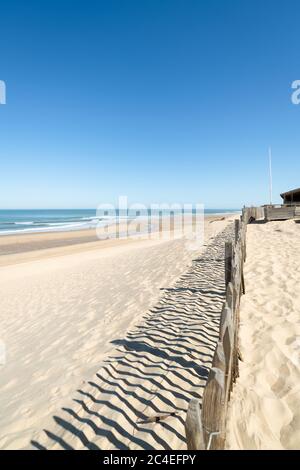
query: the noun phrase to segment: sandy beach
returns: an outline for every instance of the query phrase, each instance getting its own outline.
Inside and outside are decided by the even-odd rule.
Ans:
[[[171,288],[177,279],[187,271],[196,256],[194,251],[188,250],[184,239],[164,240],[113,240],[97,241],[95,233],[87,232],[25,235],[19,237],[1,237],[0,244],[2,255],[0,259],[1,339],[6,351],[6,363],[0,366],[0,401],[1,405],[0,432],[0,448],[30,448],[30,442],[40,436],[42,429],[51,427],[53,416],[69,403],[75,391],[95,374],[115,348],[117,340],[121,340],[132,327],[138,324],[149,310],[161,297],[163,289]],[[210,217],[205,219],[205,239],[208,244],[235,216],[226,217]]]
[[[204,464],[202,451],[300,449],[300,133],[300,71],[297,67],[300,1],[105,1],[11,1],[1,2],[0,133],[1,178],[0,191],[0,450],[108,450],[92,454],[98,464]],[[141,449],[148,452],[145,461],[139,457]]]
[[[242,299],[241,309],[240,344],[242,359],[240,366],[240,376],[234,388],[231,400],[227,433],[227,448],[232,449],[300,449],[300,409],[299,405],[300,387],[300,323],[299,319],[300,301],[299,285],[300,281],[299,255],[300,251],[300,225],[291,220],[286,221],[252,224],[248,226],[247,243],[247,261],[245,267],[246,295]]]

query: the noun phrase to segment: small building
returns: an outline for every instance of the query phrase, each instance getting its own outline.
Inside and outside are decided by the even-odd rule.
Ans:
[[[279,205],[270,205],[264,206],[265,214],[265,221],[278,220],[285,220],[294,219],[298,221],[300,218],[300,188],[297,189],[288,191],[280,195],[283,200],[283,204]]]
[[[286,205],[300,205],[300,188],[293,190],[281,194],[281,198],[283,199],[283,204]]]

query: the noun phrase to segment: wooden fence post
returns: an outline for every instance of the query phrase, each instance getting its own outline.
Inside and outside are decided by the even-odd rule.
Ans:
[[[243,234],[243,260],[245,263],[247,256],[247,247],[246,243],[247,229],[247,224],[244,225]]]
[[[206,450],[205,444],[202,423],[201,419],[200,406],[198,399],[192,399],[189,404],[187,414],[185,425],[186,436],[187,442],[187,446],[188,450]]]
[[[226,379],[225,400],[225,404],[227,408],[227,406],[232,388],[233,381],[235,377],[235,372],[237,352],[235,341],[235,332],[234,330],[235,326],[233,322],[228,322],[224,331],[222,339],[225,361],[225,375]]]
[[[236,246],[240,233],[240,221],[241,220],[237,219],[235,221],[235,244]]]
[[[224,349],[222,341],[218,341],[214,356],[212,363],[212,367],[220,369],[222,372],[226,373],[226,367],[225,358]]]
[[[227,287],[232,278],[232,263],[233,251],[233,247],[232,242],[226,242],[225,245],[225,286]]]
[[[241,282],[242,290],[242,294],[245,295],[246,291],[245,286],[244,271],[243,263],[244,264],[242,261],[241,274]]]
[[[211,368],[206,386],[204,390],[202,405],[202,420],[204,431],[205,442],[207,450],[220,450],[224,448],[225,440],[225,430],[224,426],[225,410],[225,376],[224,372],[217,368]]]
[[[226,303],[224,304],[224,308],[225,307],[227,303],[227,306],[231,309],[232,309],[234,304],[234,292],[232,282],[229,282],[228,286],[227,284],[226,295]]]
[[[224,333],[226,326],[228,323],[233,321],[233,318],[232,309],[227,306],[227,304],[224,304],[223,309],[221,315],[220,321],[219,340],[222,341]]]

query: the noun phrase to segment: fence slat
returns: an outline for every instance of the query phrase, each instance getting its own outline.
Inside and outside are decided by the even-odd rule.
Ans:
[[[235,221],[235,244],[237,244],[238,239],[240,235],[240,221],[241,220],[237,219]]]
[[[217,368],[212,368],[210,372],[204,392],[202,406],[202,420],[204,431],[206,449],[210,450],[217,449],[223,449],[225,440],[225,431],[224,427],[225,409],[225,376],[224,372]]]
[[[187,446],[188,450],[206,450],[205,444],[202,425],[199,400],[192,399],[189,403],[185,425],[186,438],[187,442]]]
[[[215,349],[214,357],[212,363],[212,367],[215,368],[219,369],[226,374],[226,365],[224,349],[222,340],[217,343],[216,351]]]
[[[227,325],[231,323],[232,325],[233,321],[233,314],[232,309],[231,309],[225,304],[224,306],[221,314],[220,325],[219,340],[222,341]]]
[[[234,295],[233,286],[231,282],[227,285],[226,294],[226,303],[229,308],[232,309],[234,304]]]
[[[232,278],[232,263],[233,251],[233,247],[232,242],[226,242],[225,245],[225,282],[226,288]]]

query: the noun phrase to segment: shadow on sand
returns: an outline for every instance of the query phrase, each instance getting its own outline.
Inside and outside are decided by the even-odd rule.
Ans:
[[[191,398],[197,398],[201,401],[203,389],[206,382],[218,336],[220,313],[225,294],[224,275],[224,242],[233,237],[233,228],[231,224],[209,244],[202,256],[194,261],[189,271],[181,276],[173,288],[163,288],[163,294],[158,304],[144,316],[143,322],[139,324],[123,338],[112,341],[116,348],[114,354],[109,357],[95,376],[79,390],[69,406],[64,407],[54,419],[52,430],[44,430],[37,440],[30,441],[34,449],[87,449],[91,450],[108,449],[185,449],[184,423],[187,406]]]

